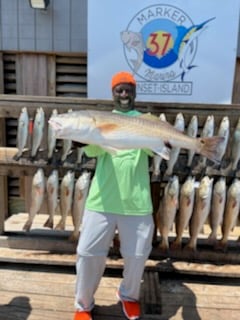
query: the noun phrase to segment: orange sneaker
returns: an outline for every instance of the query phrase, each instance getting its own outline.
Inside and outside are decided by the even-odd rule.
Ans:
[[[140,312],[141,314],[140,307],[140,303],[136,301],[129,301],[121,299],[119,292],[117,290],[117,298],[121,301],[122,305],[122,308],[125,315],[129,320],[135,320],[140,318]]]
[[[88,311],[76,311],[74,315],[74,319],[72,320],[92,320],[92,317],[90,312]]]

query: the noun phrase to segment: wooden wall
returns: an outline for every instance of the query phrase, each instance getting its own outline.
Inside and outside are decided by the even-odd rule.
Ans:
[[[5,52],[0,54],[0,92],[7,94],[42,96],[77,97],[83,98],[87,97],[87,55],[83,53],[73,54],[63,54],[25,53]],[[6,125],[6,129],[2,131],[1,144],[12,147],[16,147],[16,137],[17,117],[14,118],[8,118],[1,123],[2,127]],[[9,197],[18,197],[27,193],[29,189],[20,187],[24,184],[19,183],[19,178],[9,177],[8,182]],[[240,104],[240,59],[236,60],[236,68],[233,91],[233,104]],[[6,177],[3,178],[7,181]],[[195,107],[198,108],[197,104]]]
[[[1,19],[0,20],[0,50],[7,51],[12,50],[16,51],[47,52],[65,52],[69,53],[76,52],[87,52],[87,0],[50,0],[47,10],[35,10],[30,7],[29,0],[0,0]]]

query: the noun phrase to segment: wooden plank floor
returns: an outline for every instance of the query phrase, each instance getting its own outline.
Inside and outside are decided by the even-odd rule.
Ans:
[[[46,219],[46,215],[37,215],[32,230],[28,233],[22,232],[22,226],[26,219],[26,214],[19,214],[6,221],[6,234],[0,237],[0,320],[72,320],[74,311],[75,261],[76,257],[75,252],[76,246],[68,241],[68,237],[72,229],[71,220],[67,226],[67,230],[63,231],[46,230],[41,227]],[[142,319],[175,320],[239,320],[240,308],[240,279],[239,250],[235,245],[235,251],[230,253],[235,263],[224,263],[225,256],[216,254],[214,260],[220,258],[219,263],[211,263],[203,251],[198,256],[202,261],[188,261],[173,259],[169,257],[160,257],[157,252],[154,259],[150,257],[146,264],[146,269],[143,279],[141,294]],[[123,266],[123,260],[116,255],[115,260],[110,256],[107,261],[107,268],[104,276],[96,293],[96,306],[94,310],[93,320],[125,320],[120,307],[115,296],[116,289],[120,283]]]
[[[239,320],[240,308],[240,279],[235,280],[219,278],[179,276],[154,272],[145,272],[142,287],[141,305],[143,314],[141,319],[176,320]],[[0,264],[0,320],[72,320],[74,310],[73,306],[74,298],[75,274],[74,268],[69,267],[11,264]],[[93,320],[125,320],[121,308],[115,297],[115,293],[121,279],[120,270],[115,270],[114,274],[107,269],[105,274],[96,293],[96,306],[93,313]]]

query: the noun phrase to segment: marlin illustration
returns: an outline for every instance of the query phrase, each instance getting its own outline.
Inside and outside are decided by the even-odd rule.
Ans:
[[[179,65],[182,70],[181,77],[182,82],[186,73],[193,68],[197,66],[195,65],[191,65],[191,63],[194,57],[195,52],[194,48],[196,39],[202,34],[202,32],[208,28],[206,24],[212,20],[216,18],[214,17],[198,25],[194,25],[189,28],[188,29],[182,26],[178,27],[177,26],[178,34],[177,40],[176,42],[174,47],[175,47],[174,51],[179,53],[178,54]]]

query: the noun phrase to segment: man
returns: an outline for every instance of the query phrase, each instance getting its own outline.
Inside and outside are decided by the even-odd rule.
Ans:
[[[97,163],[86,203],[82,224],[82,228],[77,250],[77,259],[76,268],[77,272],[75,304],[76,310],[73,320],[92,320],[91,311],[94,306],[94,295],[104,272],[107,255],[117,228],[120,241],[120,251],[124,261],[123,279],[117,291],[117,298],[121,301],[124,314],[130,320],[138,319],[140,315],[140,306],[139,301],[141,281],[144,270],[145,263],[152,249],[152,240],[154,225],[152,217],[152,208],[148,162],[148,157],[152,152],[138,149],[122,150],[112,155],[98,146],[89,145],[84,148],[86,155],[90,157],[97,157]],[[111,84],[114,106],[114,112],[130,116],[138,116],[142,113],[135,110],[136,82],[133,76],[127,72],[119,72],[113,76]]]

